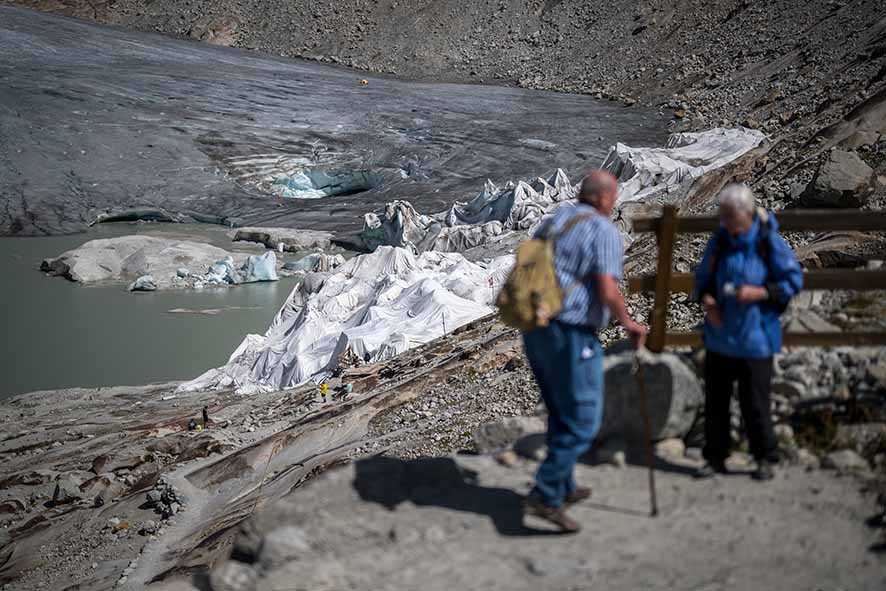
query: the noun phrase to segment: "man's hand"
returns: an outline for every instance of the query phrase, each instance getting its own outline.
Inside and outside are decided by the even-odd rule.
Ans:
[[[647,327],[631,320],[627,323],[624,326],[635,349],[641,349],[645,344],[648,331]]]
[[[716,301],[709,293],[702,297],[702,304],[708,320],[712,326],[717,327],[722,326],[722,317]]]
[[[743,285],[736,290],[736,300],[742,304],[748,304],[766,300],[769,296],[767,289],[761,286]]]

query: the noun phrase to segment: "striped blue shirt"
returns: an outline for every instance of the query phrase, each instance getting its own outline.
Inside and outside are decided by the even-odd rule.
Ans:
[[[558,281],[565,294],[563,309],[556,318],[563,323],[601,329],[609,324],[609,311],[600,300],[597,289],[596,275],[610,275],[620,280],[622,276],[624,246],[620,233],[608,218],[589,205],[579,203],[574,206],[563,205],[544,223],[535,232],[536,237],[557,237],[555,245],[555,265]],[[558,234],[572,216],[591,212],[595,215],[576,224],[564,235],[558,237]]]

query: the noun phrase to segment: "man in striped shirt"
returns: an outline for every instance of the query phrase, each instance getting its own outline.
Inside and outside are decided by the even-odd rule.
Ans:
[[[535,487],[525,501],[525,513],[551,521],[566,532],[577,532],[580,525],[565,514],[565,507],[590,497],[591,489],[576,485],[573,474],[576,461],[589,447],[600,426],[603,408],[603,354],[597,333],[609,323],[610,313],[626,329],[636,346],[642,346],[647,329],[629,317],[618,283],[623,271],[623,244],[620,234],[610,219],[617,196],[617,180],[609,172],[597,170],[583,178],[576,207],[560,207],[536,233],[554,240],[554,262],[558,280],[564,294],[563,309],[548,325],[523,334],[526,353],[549,414],[547,438],[548,455],[537,471]],[[581,216],[579,222],[566,226],[575,216]]]

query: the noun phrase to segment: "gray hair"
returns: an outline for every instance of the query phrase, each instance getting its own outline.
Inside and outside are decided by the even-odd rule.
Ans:
[[[726,208],[741,212],[752,214],[755,210],[755,199],[752,191],[747,185],[743,184],[733,183],[725,187],[720,193],[718,199],[720,208]]]

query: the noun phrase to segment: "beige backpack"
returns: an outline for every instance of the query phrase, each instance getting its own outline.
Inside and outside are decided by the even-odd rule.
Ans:
[[[548,325],[550,320],[558,315],[562,309],[564,293],[556,277],[554,258],[554,247],[557,239],[565,235],[578,223],[594,216],[593,213],[575,214],[555,236],[534,238],[525,241],[519,245],[516,251],[516,264],[509,274],[496,300],[501,319],[507,325],[525,332]]]

